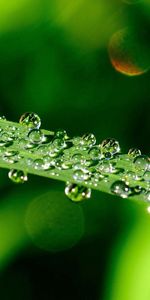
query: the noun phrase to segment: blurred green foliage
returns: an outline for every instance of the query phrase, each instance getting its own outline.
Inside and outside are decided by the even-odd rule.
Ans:
[[[118,139],[125,153],[129,147],[138,147],[145,153],[149,154],[149,88],[150,72],[137,77],[127,77],[115,71],[111,65],[108,53],[108,44],[112,34],[125,27],[132,26],[144,34],[142,42],[149,52],[150,8],[149,0],[144,0],[135,5],[129,5],[120,0],[105,1],[95,0],[74,0],[41,0],[0,0],[0,113],[15,122],[24,111],[35,111],[42,117],[43,127],[52,130],[63,127],[72,136],[92,131],[97,137],[98,142],[110,136]],[[28,208],[35,199],[41,199],[41,203],[46,201],[45,192],[49,192],[49,211],[52,217],[53,209],[53,204],[60,202],[61,225],[65,216],[65,205],[73,208],[73,204],[65,204],[66,199],[63,195],[63,185],[46,179],[30,177],[29,182],[24,186],[16,186],[8,182],[6,171],[0,171],[0,187],[1,191],[0,210],[0,299],[12,299],[19,300],[29,299],[44,300],[51,299],[122,300],[126,299],[149,300],[150,295],[149,282],[150,277],[149,264],[150,242],[150,220],[147,212],[138,207],[134,203],[101,193],[94,192],[92,199],[80,205],[78,209],[84,217],[84,233],[80,234],[81,239],[74,247],[55,253],[38,249],[31,241],[25,226],[25,216]],[[65,231],[70,233],[73,224],[69,225],[74,219],[67,221],[67,229],[63,226],[62,236],[58,224],[55,229],[58,216],[54,211],[54,232],[51,226],[50,237],[54,234],[58,246],[60,241],[65,243]],[[76,232],[72,232],[72,241],[76,236]],[[41,207],[41,219],[45,216]],[[141,58],[148,54],[141,53]]]

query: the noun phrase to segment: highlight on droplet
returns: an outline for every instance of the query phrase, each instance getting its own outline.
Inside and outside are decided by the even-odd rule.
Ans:
[[[112,35],[112,36],[109,43],[108,50],[111,63],[115,70],[125,75],[130,76],[135,76],[140,75],[145,73],[149,70],[150,64],[150,59],[148,58],[148,54],[149,50],[147,45],[145,43],[144,38],[142,38],[141,31],[139,35],[138,32],[128,28],[123,28]]]

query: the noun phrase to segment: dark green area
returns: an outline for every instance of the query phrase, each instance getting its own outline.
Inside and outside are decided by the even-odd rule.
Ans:
[[[139,41],[143,44],[141,56],[147,60],[150,52],[149,34],[150,30],[150,6],[149,1],[142,1],[137,5],[127,5],[120,0],[106,1],[78,0],[75,5],[74,0],[41,1],[17,1],[13,4],[8,1],[0,4],[0,114],[13,121],[19,120],[20,115],[26,111],[35,111],[42,118],[42,127],[54,131],[60,128],[65,128],[70,136],[81,135],[88,132],[94,133],[97,138],[97,142],[101,142],[104,138],[112,137],[118,140],[125,154],[131,146],[141,148],[142,153],[149,154],[149,116],[150,106],[149,91],[150,71],[140,76],[130,77],[121,74],[115,71],[110,62],[107,48],[111,35],[116,31],[128,26],[136,28],[137,49]],[[134,237],[137,237],[139,253],[138,259],[142,259],[144,244],[149,252],[150,226],[149,217],[142,207],[125,199],[119,198],[94,191],[91,199],[79,204],[70,202],[65,204],[69,199],[65,198],[63,192],[64,184],[45,178],[30,176],[29,181],[25,185],[17,186],[7,180],[7,171],[1,169],[0,176],[0,187],[1,191],[0,208],[0,298],[6,300],[10,299],[21,300],[50,300],[65,299],[72,300],[76,299],[87,300],[130,300],[130,294],[137,300],[148,300],[150,293],[149,285],[150,273],[146,260],[142,260],[145,268],[141,265],[131,279],[129,284],[126,277],[120,276],[120,272],[130,273],[134,257],[128,254],[136,252],[134,245]],[[41,238],[36,237],[36,242],[32,241],[26,228],[25,217],[29,206],[36,199],[43,199],[45,204],[45,195],[49,193],[49,209],[51,216],[54,208],[54,222],[45,238],[51,239],[57,247],[57,253],[40,249]],[[137,279],[140,273],[142,283],[137,285],[134,275]],[[59,214],[61,214],[60,231],[59,224],[55,227]],[[146,271],[147,284],[143,291],[143,285],[146,281],[143,275]],[[142,225],[143,234],[139,233],[138,223]],[[75,207],[77,217],[71,217]],[[82,225],[81,214],[84,218],[84,233]],[[78,222],[78,224],[71,224],[69,229],[69,222]],[[57,217],[54,207],[58,207]],[[41,208],[41,217],[43,221],[43,212]],[[63,216],[67,222],[63,225]],[[34,225],[38,223],[38,218],[34,221]],[[60,196],[60,212],[58,203]],[[137,294],[133,293],[137,287]],[[70,231],[73,227],[72,236]],[[123,249],[127,252],[122,254]]]

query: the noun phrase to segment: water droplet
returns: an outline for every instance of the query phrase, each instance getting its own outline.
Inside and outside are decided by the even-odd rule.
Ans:
[[[53,141],[52,145],[54,148],[56,153],[57,152],[58,152],[66,148],[67,146],[66,142],[62,139],[58,138],[55,138]]]
[[[95,134],[89,133],[88,134],[84,134],[81,139],[80,144],[87,147],[91,147],[95,145],[96,143],[96,139],[94,135]]]
[[[135,168],[139,171],[146,171],[148,169],[150,164],[148,156],[144,155],[139,155],[141,156],[137,156],[134,160],[134,162]]]
[[[55,163],[55,167],[61,170],[67,170],[72,168],[72,164],[71,161],[65,161],[64,159],[58,158],[60,159],[57,159]]]
[[[95,146],[91,148],[88,153],[91,159],[95,160],[100,159],[101,159],[101,155],[100,148],[97,146]]]
[[[77,162],[81,162],[83,159],[83,155],[80,153],[76,153],[72,155],[72,162],[77,163]]]
[[[31,112],[27,112],[23,114],[20,118],[19,123],[23,125],[25,125],[29,128],[32,129],[34,128],[39,129],[41,125],[41,120],[39,116],[35,113]]]
[[[128,181],[133,180],[137,181],[141,180],[142,176],[141,178],[141,175],[136,173],[137,172],[131,171],[127,171],[123,176],[124,180],[126,181],[130,180]]]
[[[35,129],[31,130],[28,134],[29,141],[34,144],[39,144],[43,142],[45,138],[42,132],[40,132],[42,131],[38,129]]]
[[[60,139],[68,140],[69,138],[69,137],[66,131],[62,129],[60,129],[55,133],[55,137],[59,138]]]
[[[84,169],[76,169],[73,173],[73,178],[77,181],[85,181],[89,179],[91,174],[90,174],[88,170]]]
[[[143,176],[143,179],[148,182],[150,182],[150,171],[146,171]]]
[[[18,183],[23,183],[28,180],[27,174],[23,171],[14,169],[13,169],[9,171],[8,176],[13,182]]]
[[[106,157],[104,158],[108,158],[108,159],[113,157],[116,154],[120,152],[120,146],[118,141],[114,139],[110,138],[103,140],[100,146],[102,154]]]
[[[47,161],[44,159],[42,159],[38,158],[40,159],[35,159],[32,164],[33,167],[38,170],[46,170],[51,169],[51,164]]]
[[[114,68],[119,72],[125,75],[129,76],[133,76],[140,75],[148,71],[149,67],[150,64],[148,55],[149,51],[148,47],[145,42],[143,38],[143,33],[141,28],[140,31],[134,28],[125,28],[116,32],[112,37],[109,44],[109,53],[111,62]]]
[[[104,161],[102,162],[101,162],[97,168],[97,170],[103,173],[116,173],[115,163],[112,163],[108,161]]]
[[[111,186],[111,192],[123,198],[125,198],[129,197],[131,191],[130,187],[124,182],[119,180],[117,181],[115,181]]]
[[[12,135],[10,131],[10,133],[8,132],[4,132],[1,134],[1,138],[3,142],[9,142],[13,141],[14,137]]]
[[[89,199],[91,196],[91,189],[86,187],[81,186],[73,183],[67,183],[65,190],[65,193],[67,197],[71,200],[75,202],[79,202],[85,200],[85,199]]]
[[[141,151],[139,149],[135,148],[131,148],[130,150],[129,148],[128,155],[132,158],[134,158],[140,155],[141,155]]]

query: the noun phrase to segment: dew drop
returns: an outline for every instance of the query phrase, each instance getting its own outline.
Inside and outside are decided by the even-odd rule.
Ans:
[[[74,180],[79,181],[85,181],[89,179],[91,174],[90,174],[88,170],[84,169],[77,169],[73,172],[73,176]]]
[[[28,134],[29,141],[34,144],[39,144],[43,142],[44,140],[44,136],[42,132],[40,132],[42,131],[38,129],[34,129],[32,130],[31,130]]]
[[[91,196],[91,189],[86,187],[82,186],[72,183],[67,183],[66,187],[65,188],[65,193],[67,197],[71,200],[75,202],[79,202],[85,200],[85,199],[89,199]]]
[[[27,175],[24,171],[13,169],[9,171],[8,176],[14,183],[19,183],[17,184],[22,183],[23,183],[27,181],[28,179]]]
[[[31,112],[27,112],[25,113],[20,117],[19,122],[20,124],[25,125],[29,128],[32,129],[34,128],[39,129],[41,125],[41,120],[39,116],[35,113]]]
[[[102,154],[106,157],[104,158],[108,158],[108,159],[113,157],[116,154],[120,152],[120,146],[118,141],[114,139],[110,138],[103,140],[100,146],[100,147]]]
[[[119,180],[117,181],[115,181],[111,186],[111,191],[112,193],[117,195],[123,198],[125,198],[129,197],[131,191],[130,187],[124,182]]]
[[[96,139],[94,135],[95,134],[89,133],[88,134],[84,134],[81,139],[80,144],[87,147],[91,147],[95,145],[96,143]]]
[[[146,171],[143,176],[143,179],[148,182],[150,182],[150,171]]]
[[[62,129],[60,129],[55,133],[55,137],[59,138],[60,139],[68,140],[69,138],[69,137],[66,131]]]
[[[129,148],[128,155],[129,157],[134,158],[140,155],[141,155],[141,151],[139,149],[135,148],[131,148],[130,150]]]
[[[96,158],[96,160],[101,158],[101,154],[100,149],[98,146],[95,146],[91,148],[88,153],[91,159],[95,160]]]
[[[39,159],[41,158],[37,159],[34,160],[32,165],[35,169],[40,170],[47,170],[51,168],[51,164],[47,161],[44,159]]]
[[[134,163],[135,167],[138,171],[145,171],[149,168],[150,164],[148,157],[149,156],[144,155],[140,155],[138,156],[134,159]]]

